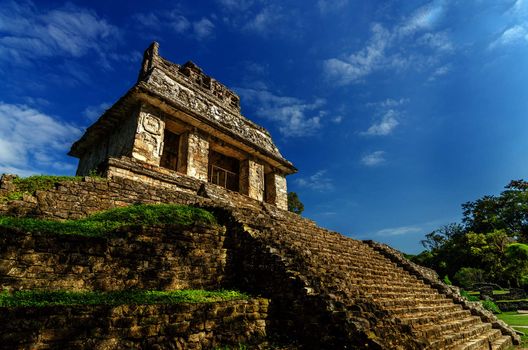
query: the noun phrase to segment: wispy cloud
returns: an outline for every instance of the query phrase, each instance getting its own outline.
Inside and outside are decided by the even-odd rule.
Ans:
[[[311,102],[306,102],[300,99],[294,97],[282,96],[276,95],[267,90],[262,90],[243,88],[236,88],[236,90],[247,103],[252,103],[256,109],[256,113],[259,117],[270,120],[278,124],[279,131],[283,136],[292,137],[308,136],[313,134],[322,127],[321,121],[326,112],[322,109],[326,102],[322,99],[316,99]]]
[[[389,236],[399,236],[408,234],[424,232],[422,228],[417,226],[402,226],[400,227],[388,228],[377,231],[376,234],[378,236],[382,236],[386,237]]]
[[[383,151],[377,151],[364,155],[361,159],[361,163],[366,166],[371,167],[377,166],[382,164],[386,162],[385,154],[387,154]]]
[[[70,4],[50,10],[43,10],[28,1],[3,3],[0,12],[0,58],[13,61],[19,64],[28,64],[43,58],[60,56],[65,57],[79,57],[95,52],[106,64],[109,59],[106,55],[106,47],[110,46],[121,34],[118,28],[100,17],[93,11]]]
[[[440,64],[440,57],[454,51],[454,46],[445,32],[434,31],[437,24],[444,15],[445,11],[444,1],[434,1],[429,4],[417,9],[411,16],[397,24],[392,29],[388,29],[378,22],[371,25],[371,35],[364,46],[357,51],[337,57],[327,59],[323,61],[323,70],[325,74],[332,82],[340,84],[349,84],[363,81],[366,77],[378,71],[390,69],[398,70],[411,69],[433,69]],[[417,48],[427,48],[427,50],[413,49]]]
[[[526,24],[517,24],[503,31],[494,41],[490,43],[489,48],[494,49],[498,47],[512,45],[521,43],[528,44],[528,23]]]
[[[88,106],[83,110],[82,114],[88,121],[92,122],[94,121],[102,115],[104,111],[105,111],[112,105],[108,102],[104,102],[97,105]]]
[[[264,37],[268,37],[271,35],[279,35],[283,37],[297,37],[300,33],[299,29],[302,16],[299,14],[297,9],[291,7],[286,9],[278,2],[273,3],[265,0],[217,0],[222,15],[222,19],[225,24],[251,34],[257,34]]]
[[[390,99],[390,98],[383,101],[374,103],[368,103],[367,107],[374,107],[375,113],[378,117],[376,119],[367,130],[360,133],[361,135],[370,136],[385,136],[391,134],[400,123],[398,119],[399,119],[402,113],[401,110],[409,101],[409,99]]]
[[[140,26],[159,32],[168,30],[178,34],[189,35],[199,40],[202,40],[213,36],[215,25],[209,18],[203,17],[200,19],[193,20],[184,15],[180,9],[176,8],[168,11],[159,11],[143,13],[136,13],[133,17]]]
[[[0,173],[7,172],[13,172],[23,176],[34,174],[43,173],[43,169],[53,169],[57,172],[72,172],[75,167],[60,161],[73,141],[80,136],[82,130],[71,124],[65,123],[56,118],[24,105],[16,105],[4,103],[0,103]]]
[[[331,190],[334,188],[332,180],[327,174],[327,170],[321,170],[308,177],[303,177],[295,179],[295,184],[300,187],[322,192]]]
[[[380,121],[372,125],[365,131],[361,133],[362,135],[377,136],[383,136],[388,135],[400,124],[396,118],[398,114],[395,110],[391,109],[383,115]]]

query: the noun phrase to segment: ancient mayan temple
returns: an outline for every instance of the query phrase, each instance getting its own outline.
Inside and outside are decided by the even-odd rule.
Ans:
[[[202,71],[199,67],[190,61],[182,65],[171,63],[158,55],[158,43],[154,42],[145,52],[137,83],[127,93],[99,118],[72,147],[69,154],[80,159],[76,175],[87,175],[94,170],[109,177],[117,175],[164,185],[170,185],[170,179],[182,174],[244,194],[254,199],[275,205],[282,209],[287,209],[287,192],[285,175],[297,172],[292,163],[284,159],[274,144],[268,131],[240,115],[240,99],[236,94]],[[151,177],[144,175],[136,162],[132,165],[127,159],[140,161],[143,168],[154,170],[159,176]]]
[[[249,299],[199,304],[171,304],[77,305],[36,308],[26,307],[0,307],[0,349],[240,349],[241,344],[249,349],[416,349],[505,350],[520,342],[519,334],[476,303],[461,298],[458,288],[445,285],[434,271],[415,265],[388,246],[370,241],[359,241],[319,227],[315,222],[287,211],[286,176],[296,169],[279,154],[267,131],[239,115],[239,97],[190,63],[179,66],[159,57],[157,43],[147,49],[137,83],[98,120],[72,148],[70,154],[80,158],[77,175],[91,175],[93,170],[102,175],[57,180],[52,186],[23,193],[15,175],[3,175],[0,179],[0,215],[52,220],[77,220],[101,211],[140,204],[176,204],[206,209],[214,220],[208,223],[129,225],[100,236],[49,233],[0,225],[0,290],[23,290],[104,292],[119,292],[132,290],[231,289],[247,292]]]

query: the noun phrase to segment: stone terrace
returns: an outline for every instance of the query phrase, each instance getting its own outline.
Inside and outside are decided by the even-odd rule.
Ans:
[[[143,183],[116,177],[112,180],[96,180],[88,178],[81,182],[62,182],[55,189],[37,192],[34,197],[25,195],[24,200],[8,202],[0,206],[0,213],[47,218],[78,218],[99,210],[137,203],[175,203],[195,205],[211,210],[226,228],[222,249],[226,249],[225,267],[214,272],[223,286],[242,290],[269,298],[266,332],[280,338],[296,340],[306,348],[321,349],[368,348],[379,349],[505,349],[520,340],[511,329],[477,306],[463,300],[454,289],[443,285],[432,271],[413,265],[388,247],[372,242],[357,241],[319,227],[313,222],[299,216],[213,185],[196,182],[186,177],[173,178],[173,189],[156,187]],[[0,186],[0,196],[10,190],[9,178],[5,177]]]

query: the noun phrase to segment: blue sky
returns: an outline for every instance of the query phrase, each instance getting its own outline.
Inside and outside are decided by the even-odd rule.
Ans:
[[[36,174],[74,174],[77,159],[65,156],[73,140],[136,81],[143,50],[154,40],[160,43],[160,55],[180,64],[192,59],[209,74],[240,93],[243,114],[269,129],[283,154],[298,167],[299,173],[289,177],[289,188],[299,194],[306,207],[305,215],[327,227],[359,239],[372,239],[385,242],[408,253],[421,251],[420,238],[435,228],[460,219],[460,204],[487,194],[497,194],[510,179],[528,178],[528,0],[361,1],[347,0],[290,1],[253,0],[220,0],[212,1],[140,1],[0,1],[0,173]]]

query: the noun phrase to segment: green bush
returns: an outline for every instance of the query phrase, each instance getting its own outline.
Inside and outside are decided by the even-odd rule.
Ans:
[[[69,234],[87,236],[103,236],[121,227],[136,225],[143,226],[147,226],[169,224],[176,224],[186,226],[194,224],[214,224],[216,221],[212,214],[202,209],[186,206],[167,204],[160,204],[156,205],[137,205],[126,207],[113,209],[95,214],[83,219],[78,220],[56,221],[45,220],[26,218],[19,218],[0,216],[0,226],[19,229],[28,232],[37,232],[51,234]]]
[[[461,287],[467,289],[471,289],[474,284],[477,283],[483,282],[484,278],[484,270],[476,268],[467,267],[463,267],[457,271],[454,277],[455,282]]]
[[[466,290],[461,289],[459,293],[469,301],[479,301],[479,297],[478,297],[474,295],[469,294]]]
[[[452,285],[452,283],[449,278],[448,275],[445,275],[443,279],[443,282],[447,285]]]
[[[482,300],[481,302],[484,308],[489,311],[495,314],[500,314],[501,312],[497,305],[492,301],[490,300]]]

